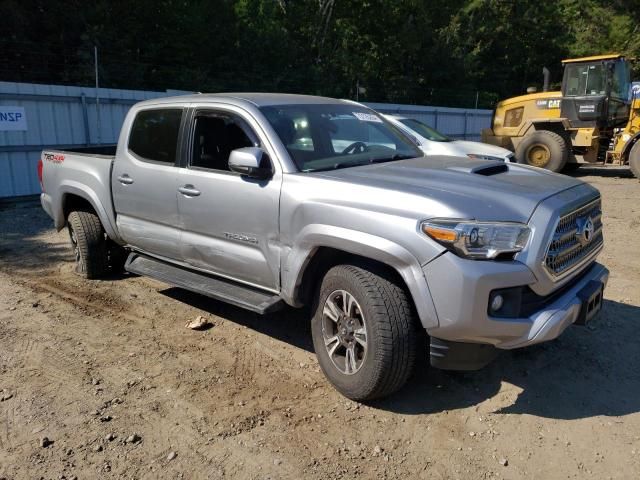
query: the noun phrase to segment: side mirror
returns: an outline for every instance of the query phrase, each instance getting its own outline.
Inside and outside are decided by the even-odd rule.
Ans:
[[[268,157],[262,149],[258,147],[246,147],[231,151],[228,163],[230,170],[247,177],[263,180],[271,178],[273,174]]]

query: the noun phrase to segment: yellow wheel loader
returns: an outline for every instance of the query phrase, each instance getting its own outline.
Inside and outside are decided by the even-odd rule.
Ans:
[[[545,78],[543,92],[533,93],[504,100],[498,103],[492,119],[492,128],[482,130],[482,141],[497,145],[514,150],[517,162],[547,169],[557,172],[587,163],[592,164],[596,163],[622,165],[629,164],[636,177],[640,177],[640,92],[631,89],[629,61],[622,55],[613,54],[563,60],[564,73],[561,91],[553,92],[548,91],[549,71],[544,69]]]

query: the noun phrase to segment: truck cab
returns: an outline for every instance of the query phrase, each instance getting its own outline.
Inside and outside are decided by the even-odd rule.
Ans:
[[[630,69],[627,61],[623,55],[605,55],[563,60],[564,70],[562,89],[561,117],[567,119],[572,128],[596,127],[602,130],[607,130],[625,125],[629,117],[630,101]]]

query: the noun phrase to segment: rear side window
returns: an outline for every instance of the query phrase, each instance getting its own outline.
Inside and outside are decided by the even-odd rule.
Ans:
[[[129,138],[128,148],[132,152],[143,159],[170,164],[175,164],[179,131],[183,109],[157,109],[140,111],[134,120]]]

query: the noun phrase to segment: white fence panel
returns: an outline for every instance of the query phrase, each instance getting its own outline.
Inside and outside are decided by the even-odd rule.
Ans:
[[[492,110],[476,109],[467,109],[424,106],[377,103],[367,103],[366,105],[382,113],[389,114],[396,114],[420,120],[439,131],[453,138],[479,141],[481,129],[490,127],[492,114]]]
[[[113,144],[117,142],[121,125],[131,105],[146,99],[169,96],[189,92],[171,91],[162,92],[112,89],[99,88],[100,118],[100,129],[98,133],[98,122],[96,104],[96,92],[94,88],[85,87],[0,82],[0,106],[23,107],[27,121],[27,131],[4,131],[0,129],[0,198],[37,194],[40,190],[37,178],[37,163],[42,149],[48,147],[74,147],[101,144]]]

